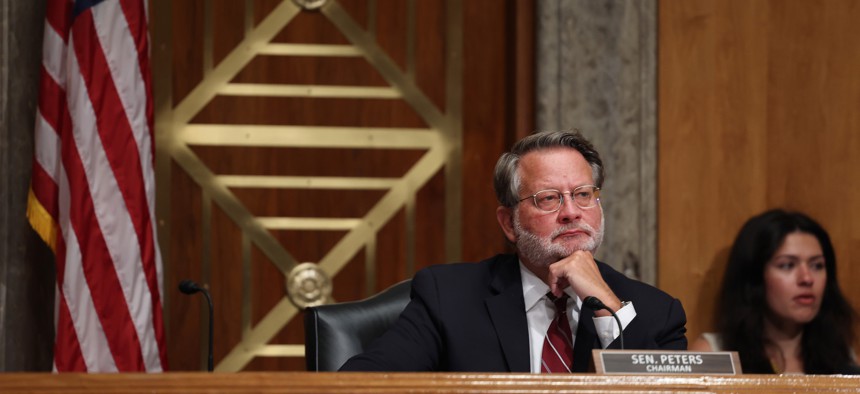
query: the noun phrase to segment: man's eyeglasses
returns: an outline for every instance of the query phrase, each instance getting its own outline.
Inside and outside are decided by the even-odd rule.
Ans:
[[[546,212],[554,212],[559,210],[564,202],[565,194],[571,195],[574,202],[579,208],[590,208],[598,205],[599,201],[600,188],[593,185],[584,185],[578,187],[571,191],[567,192],[563,192],[553,189],[542,190],[532,195],[520,199],[519,202],[532,198],[535,206],[539,209]]]

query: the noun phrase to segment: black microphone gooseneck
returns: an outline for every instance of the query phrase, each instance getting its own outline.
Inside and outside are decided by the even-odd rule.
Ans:
[[[619,318],[618,317],[615,312],[605,305],[602,301],[597,298],[592,296],[588,296],[583,300],[583,304],[595,311],[602,309],[608,311],[614,318],[616,322],[619,329],[619,335],[621,351],[625,349],[624,343],[624,339],[623,328]]]
[[[208,371],[211,372],[213,371],[213,315],[213,306],[209,292],[204,288],[193,281],[189,280],[183,280],[178,287],[182,293],[190,295],[199,292],[203,293],[208,303],[209,311],[209,322],[208,353]]]

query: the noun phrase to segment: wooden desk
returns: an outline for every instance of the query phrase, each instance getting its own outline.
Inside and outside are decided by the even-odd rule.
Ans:
[[[579,374],[563,375],[516,374],[408,373],[335,373],[285,372],[197,373],[180,372],[159,374],[76,374],[10,373],[0,374],[0,393],[270,393],[530,393],[534,392],[571,393],[623,393],[649,391],[674,392],[761,392],[818,392],[825,391],[860,392],[860,376],[802,376],[746,375],[730,377],[702,376],[603,376]]]

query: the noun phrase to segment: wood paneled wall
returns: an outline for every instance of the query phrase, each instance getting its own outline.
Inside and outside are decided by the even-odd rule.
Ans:
[[[689,339],[711,328],[711,313],[731,242],[746,219],[769,208],[781,207],[805,212],[818,220],[829,232],[836,249],[840,284],[855,307],[860,307],[860,263],[860,116],[860,2],[849,0],[820,1],[808,0],[661,0],[659,7],[659,217],[659,287],[682,299],[688,314]]]
[[[860,47],[855,43],[860,34],[860,3],[848,0],[834,1],[661,0],[659,52],[658,286],[683,300],[688,313],[690,339],[710,328],[710,314],[729,245],[744,220],[772,206],[803,210],[818,219],[830,232],[837,249],[841,284],[854,304],[860,306],[860,288],[850,285],[860,277],[860,266],[851,263],[860,250],[860,134]],[[530,66],[530,33],[528,2],[477,0],[462,2],[463,33],[462,162],[462,259],[476,260],[505,249],[494,219],[491,174],[496,157],[532,123]],[[216,363],[243,333],[236,315],[243,292],[235,280],[243,274],[235,265],[241,258],[238,230],[215,208],[211,220],[212,249],[202,251],[200,210],[211,209],[195,184],[176,169],[171,186],[171,245],[167,278],[171,366],[175,370],[200,370],[202,342],[189,340],[202,332],[198,301],[171,293],[180,279],[200,276],[203,257],[213,259],[212,286],[219,289],[216,328]],[[203,123],[234,115],[244,123],[336,124],[355,120],[379,127],[420,125],[420,119],[393,103],[358,104],[346,101],[336,102],[332,113],[309,99],[284,98],[252,99],[217,98],[193,121]],[[274,156],[264,148],[249,148],[230,153],[211,147],[197,147],[194,152],[211,168],[238,175],[258,168],[275,173],[328,174],[344,160],[331,151],[290,150]],[[377,197],[373,192],[309,192],[242,190],[235,194],[261,215],[353,215]],[[235,82],[254,82],[262,78],[279,83],[382,84],[378,78],[353,60],[318,61],[268,59],[251,62]],[[172,2],[173,55],[173,102],[189,93],[208,68],[194,40],[202,40],[204,1]],[[405,218],[399,213],[380,237],[375,289],[367,289],[361,254],[335,278],[335,299],[356,299],[408,276],[402,264],[406,252],[400,235]],[[441,204],[445,173],[441,172],[417,195],[419,220],[430,224],[416,234],[416,267],[443,262]],[[391,32],[404,28],[383,15],[404,13],[399,1],[374,1],[381,14],[366,16],[367,1],[341,1],[357,20],[376,23],[378,42],[401,67],[410,67],[402,43]],[[227,27],[245,2],[213,1],[213,62],[217,62],[242,38],[242,25]],[[253,322],[283,293],[283,277],[252,247],[255,308]],[[372,155],[350,154],[348,172],[360,176],[396,174],[404,169],[397,165],[414,161],[419,153],[403,151]],[[438,84],[444,62],[426,54],[441,51],[441,41],[430,39],[415,64],[416,80],[435,104],[443,108],[445,93]],[[280,41],[344,44],[317,15],[307,14],[278,36]],[[276,237],[302,261],[312,261],[339,239],[335,232],[316,236],[280,230]],[[421,1],[422,13],[415,26],[426,35],[439,34],[445,14]],[[304,362],[263,358],[250,363],[247,369],[302,369]],[[277,343],[302,343],[303,331],[296,321],[277,336]],[[256,1],[253,5],[259,19],[279,1]],[[323,202],[333,211],[298,202],[310,200]]]
[[[378,47],[439,112],[459,118],[461,133],[458,157],[436,171],[414,196],[412,217],[407,208],[400,209],[374,234],[375,264],[368,268],[366,250],[355,254],[332,278],[334,301],[358,300],[409,277],[421,267],[450,261],[451,241],[446,215],[452,204],[461,205],[462,217],[456,218],[460,260],[475,261],[505,250],[506,244],[496,222],[492,175],[496,159],[519,136],[533,128],[532,27],[529,23],[533,5],[527,1],[474,0],[470,1],[328,0],[346,12],[359,28],[374,32],[371,47]],[[208,191],[168,145],[160,154],[172,157],[163,174],[169,172],[169,197],[162,218],[162,235],[170,234],[162,245],[167,263],[165,285],[168,320],[168,344],[171,370],[198,370],[205,367],[206,311],[200,308],[201,299],[183,296],[176,291],[177,282],[190,277],[210,287],[215,303],[215,368],[283,302],[286,275],[243,232],[243,224]],[[174,111],[228,59],[252,29],[279,7],[295,7],[290,0],[196,0],[167,2],[154,0],[155,15],[171,19],[153,22],[167,36],[155,57],[166,63],[161,70],[172,78],[161,87],[169,90]],[[224,94],[214,96],[188,123],[208,133],[212,124],[369,128],[376,130],[430,128],[424,118],[405,99],[247,96]],[[427,152],[420,149],[329,149],[317,147],[238,146],[214,142],[189,146],[185,157],[193,155],[200,167],[214,176],[241,175],[399,179]],[[364,57],[255,56],[228,83],[243,84],[385,87],[392,83]],[[362,218],[387,191],[317,188],[232,188],[228,192],[254,218]],[[353,45],[323,11],[299,11],[270,42],[278,44]],[[345,231],[269,229],[270,234],[295,262],[318,262],[344,237]],[[304,370],[302,357],[257,357],[249,362],[231,363],[245,370]],[[268,344],[297,346],[304,342],[301,312],[279,330]],[[446,83],[451,72],[461,73],[460,105]],[[461,52],[452,52],[450,34],[461,36]],[[163,133],[180,133],[184,128],[166,123]],[[454,201],[449,198],[452,187],[459,192]],[[463,181],[451,185],[452,175]],[[450,23],[453,17],[463,20],[461,24]]]

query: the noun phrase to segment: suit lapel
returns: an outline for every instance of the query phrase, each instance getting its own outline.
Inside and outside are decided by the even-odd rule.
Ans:
[[[506,362],[511,372],[530,372],[528,325],[524,311],[525,309],[523,298],[521,281],[519,273],[519,266],[515,258],[509,258],[499,263],[492,278],[491,287],[492,295],[486,299],[487,308],[503,351]]]
[[[583,306],[581,309],[574,346],[574,358],[573,362],[574,366],[574,372],[593,372],[592,359],[592,350],[596,348],[600,348],[599,342],[593,320],[594,312],[589,308]]]

